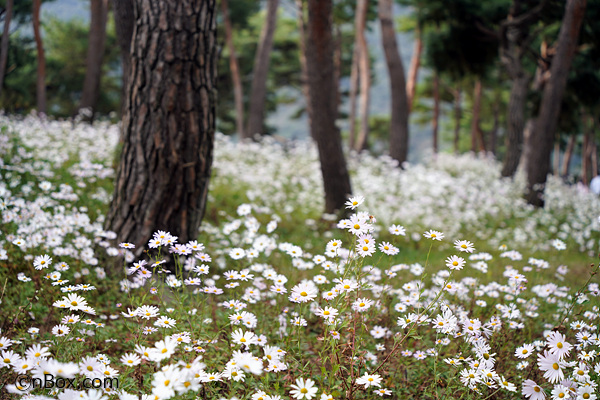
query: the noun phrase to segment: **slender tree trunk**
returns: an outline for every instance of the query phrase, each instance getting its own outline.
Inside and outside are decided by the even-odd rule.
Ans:
[[[518,168],[526,173],[532,150],[531,145],[531,139],[532,133],[536,123],[536,119],[532,118],[528,119],[523,130],[523,149],[521,153],[521,157],[518,163]]]
[[[309,81],[306,62],[306,28],[305,17],[304,0],[296,0],[296,4],[298,11],[298,17],[297,17],[300,36],[300,55],[299,55],[301,70],[301,85],[306,104],[306,110],[308,118],[309,127],[310,127],[312,116],[312,111],[311,107]]]
[[[528,203],[538,207],[543,207],[544,203],[543,194],[548,172],[550,165],[550,154],[557,124],[560,113],[560,107],[570,67],[576,48],[580,30],[586,7],[586,0],[567,0],[565,13],[559,35],[556,53],[552,61],[550,78],[544,88],[538,120],[532,133],[531,144],[533,150],[528,165],[528,184],[526,196]]]
[[[423,48],[421,29],[418,26],[415,31],[415,40],[413,52],[409,69],[407,85],[406,86],[406,90],[408,98],[409,113],[412,108],[413,102],[415,96],[416,90],[416,86],[418,78],[418,73],[420,66],[421,56]]]
[[[122,69],[122,86],[121,109],[121,115],[124,116],[126,109],[126,104],[130,71],[131,59],[130,51],[135,20],[133,0],[113,0],[113,6],[116,34],[121,55]]]
[[[509,100],[508,109],[508,125],[506,143],[507,149],[501,174],[504,177],[513,177],[517,170],[523,149],[523,131],[525,123],[524,118],[524,113],[528,88],[529,78],[523,73],[518,76],[513,78]]]
[[[592,142],[591,159],[592,173],[591,178],[597,177],[598,173],[598,165],[597,144],[594,137],[595,136],[592,136],[592,138],[593,144]]]
[[[355,43],[353,54],[350,81],[349,104],[350,104],[349,117],[349,148],[354,150],[356,141],[356,108],[359,79],[359,47],[355,41]]]
[[[262,32],[254,62],[252,83],[250,99],[250,105],[248,117],[248,124],[245,132],[243,138],[250,138],[257,134],[264,134],[265,107],[266,99],[266,87],[271,53],[273,45],[273,37],[275,32],[279,0],[268,0],[266,20]]]
[[[462,89],[458,83],[455,91],[454,108],[454,117],[455,121],[454,130],[454,136],[453,149],[455,154],[459,154],[459,149],[460,131],[462,115],[462,102],[461,97]]]
[[[229,52],[229,64],[231,75],[234,94],[234,101],[236,113],[236,129],[240,137],[245,137],[244,128],[244,114],[243,91],[239,65],[233,41],[233,31],[229,13],[228,0],[221,0],[221,9],[223,16],[225,31],[225,39]]]
[[[332,94],[334,98],[335,105],[335,119],[337,120],[339,116],[339,109],[342,100],[341,93],[339,89],[339,83],[341,78],[342,58],[342,34],[339,25],[335,25],[334,29],[335,33],[334,46],[334,79],[335,89]]]
[[[391,85],[391,102],[390,143],[390,156],[398,161],[400,167],[407,160],[409,139],[409,127],[408,123],[409,111],[405,77],[404,70],[395,35],[395,31],[393,21],[392,0],[379,0],[379,17],[381,25],[381,30],[382,42],[386,59]]]
[[[560,158],[560,139],[558,136],[555,140],[553,154],[553,175],[558,176],[559,176]]]
[[[91,12],[89,37],[89,41],[86,62],[86,71],[81,100],[77,111],[87,108],[91,109],[90,121],[92,120],[96,109],[99,96],[101,77],[102,79],[102,64],[105,48],[106,30],[106,26],[108,11],[108,0],[91,0],[90,8]]]
[[[193,0],[136,0],[134,5],[137,18],[132,42],[131,77],[128,93],[127,111],[123,123],[125,135],[113,198],[105,223],[106,229],[116,232],[119,240],[136,244],[136,253],[141,254],[155,230],[166,230],[177,236],[180,243],[196,239],[206,203],[211,166],[215,127],[216,79],[216,0],[197,1]]]
[[[0,45],[0,95],[1,97],[4,83],[4,78],[6,73],[6,69],[8,54],[9,43],[10,27],[13,9],[13,0],[7,0],[4,20],[4,24],[2,38]]]
[[[485,146],[481,131],[479,127],[480,119],[480,115],[482,96],[482,87],[481,80],[478,78],[475,83],[473,101],[473,111],[471,127],[471,151],[475,153],[479,147],[479,152],[485,152]]]
[[[590,178],[589,174],[590,164],[590,158],[591,154],[590,149],[590,135],[589,130],[586,130],[583,141],[581,156],[582,161],[581,166],[581,178],[582,182],[585,186],[589,185]]]
[[[369,53],[365,34],[367,10],[368,6],[368,0],[357,0],[357,13],[360,18],[357,17],[358,26],[356,26],[357,36],[357,43],[359,47],[359,63],[360,85],[360,95],[359,114],[361,123],[358,138],[355,149],[358,151],[364,150],[368,147],[369,117],[370,89],[371,85]]]
[[[40,29],[40,16],[41,0],[33,0],[33,16],[32,20],[37,52],[37,81],[36,85],[37,101],[37,111],[40,113],[46,114],[47,110],[46,99],[46,64],[45,55]]]
[[[497,141],[498,132],[500,125],[500,109],[501,95],[498,91],[493,108],[493,113],[494,123],[491,131],[490,132],[488,149],[489,147],[489,152],[495,156],[496,155]]]
[[[317,143],[324,185],[325,199],[325,211],[329,213],[344,209],[344,204],[351,191],[350,180],[342,148],[340,131],[335,124],[335,106],[332,96],[325,95],[321,96],[311,96],[313,115],[311,122],[311,128],[312,136]],[[332,0],[308,0],[307,64],[311,93],[331,93],[336,86],[333,80],[334,74],[332,32]]]
[[[572,134],[569,138],[563,159],[561,174],[564,177],[568,176],[569,172],[570,164],[572,157],[573,152],[575,145],[576,140],[576,136]]]
[[[437,147],[438,145],[438,133],[439,127],[440,105],[439,80],[439,76],[438,73],[434,71],[433,82],[433,98],[434,102],[433,107],[432,128],[433,146],[433,150],[435,155],[438,151]]]

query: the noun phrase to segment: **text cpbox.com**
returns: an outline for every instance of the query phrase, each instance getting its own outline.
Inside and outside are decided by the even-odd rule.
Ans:
[[[111,378],[86,378],[82,379],[58,377],[51,374],[44,374],[44,379],[33,377],[24,374],[16,377],[15,385],[19,390],[26,391],[36,389],[51,389],[55,388],[62,389],[83,390],[90,389],[107,389],[105,388],[115,389],[119,389],[119,381],[117,377]]]

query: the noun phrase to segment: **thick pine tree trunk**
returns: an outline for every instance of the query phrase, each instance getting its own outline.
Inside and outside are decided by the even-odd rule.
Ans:
[[[308,79],[308,75],[306,61],[306,34],[305,11],[303,0],[296,0],[298,28],[299,29],[300,39],[299,48],[300,46],[300,52],[299,56],[301,69],[301,85],[306,104],[305,106],[308,119],[309,127],[312,119],[312,113],[310,97],[310,91]]]
[[[122,71],[122,86],[121,109],[121,115],[124,116],[125,112],[126,97],[128,92],[127,88],[129,80],[131,58],[130,54],[131,42],[135,20],[133,5],[133,0],[113,0],[113,8],[117,41],[121,53]],[[123,136],[122,131],[120,136]]]
[[[415,32],[415,40],[414,47],[408,74],[408,80],[406,86],[406,90],[408,98],[409,113],[412,108],[413,103],[416,91],[416,86],[418,78],[418,73],[420,66],[421,56],[423,48],[423,44],[421,34],[421,30],[418,26]]]
[[[32,19],[35,42],[36,42],[37,56],[37,76],[36,87],[37,111],[40,113],[46,114],[47,110],[46,99],[46,65],[45,54],[40,29],[40,16],[41,0],[33,0],[33,15]]]
[[[108,10],[108,0],[91,0],[91,13],[89,37],[88,48],[86,60],[86,71],[81,99],[78,111],[82,109],[88,108],[92,110],[91,121],[96,109],[99,96],[100,87],[100,83],[102,75],[102,63],[105,49],[106,29]]]
[[[580,30],[586,7],[586,0],[567,0],[565,13],[559,35],[556,53],[552,60],[550,80],[545,85],[538,118],[531,136],[531,157],[528,163],[528,183],[526,197],[528,203],[538,207],[543,207],[544,203],[543,195],[550,164],[550,155],[560,112],[560,108],[570,67],[576,48]]]
[[[262,31],[254,63],[252,84],[250,98],[250,103],[247,128],[242,138],[251,138],[256,134],[264,134],[264,126],[266,95],[266,87],[271,53],[273,45],[273,38],[276,26],[278,5],[280,0],[268,0],[266,20]]]
[[[508,125],[506,141],[507,149],[501,174],[504,177],[513,177],[517,170],[523,149],[523,131],[525,124],[525,118],[524,113],[528,88],[529,78],[523,73],[518,76],[513,78],[508,107]]]
[[[565,177],[568,176],[569,172],[570,164],[575,145],[576,140],[576,136],[572,134],[569,138],[563,159],[563,161],[561,171],[561,176]]]
[[[195,239],[205,209],[212,159],[215,126],[216,36],[216,0],[179,0],[175,2],[167,0],[136,0],[134,5],[137,18],[132,41],[131,76],[123,125],[125,135],[113,198],[104,227],[117,233],[118,240],[136,244],[136,253],[140,254],[155,230],[166,230],[179,237],[179,243]]]
[[[311,121],[311,128],[312,136],[317,143],[324,185],[325,197],[325,211],[329,213],[344,209],[344,204],[351,191],[350,180],[342,147],[340,131],[335,124],[335,117],[336,112],[333,97],[329,95],[337,86],[334,81],[333,49],[332,36],[332,0],[308,0],[307,66],[311,93],[322,93],[326,95],[318,96],[314,95],[310,97],[313,111],[313,117]]]
[[[368,5],[367,0],[357,0],[357,23],[356,27],[357,35],[357,43],[359,50],[359,61],[360,89],[359,118],[361,122],[358,137],[355,148],[358,151],[365,150],[368,146],[369,120],[370,89],[371,85],[369,53],[365,34],[367,11]]]
[[[9,41],[10,27],[13,9],[13,0],[7,0],[6,5],[2,38],[0,45],[0,96],[1,96],[3,88],[7,62],[8,55]]]
[[[243,89],[239,66],[233,40],[233,31],[229,13],[228,0],[221,0],[221,7],[225,30],[225,39],[229,52],[229,63],[234,94],[234,101],[236,113],[236,129],[240,137],[245,137],[244,126],[244,114],[243,93]]]
[[[379,16],[381,27],[382,42],[386,59],[391,85],[391,112],[390,135],[390,156],[398,161],[400,167],[407,160],[409,137],[409,130],[408,121],[409,111],[405,77],[404,70],[395,35],[395,31],[393,21],[392,0],[379,0]]]

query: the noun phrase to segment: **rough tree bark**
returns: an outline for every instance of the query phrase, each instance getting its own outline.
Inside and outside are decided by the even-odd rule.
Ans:
[[[297,14],[297,20],[300,38],[299,48],[300,48],[299,58],[301,69],[301,86],[306,105],[305,106],[309,127],[312,119],[312,110],[310,106],[311,103],[310,98],[310,91],[308,79],[308,75],[306,61],[306,29],[304,0],[296,0]]]
[[[125,135],[113,199],[106,219],[105,228],[116,232],[119,240],[134,243],[138,255],[156,230],[166,230],[179,237],[179,243],[195,239],[205,209],[212,159],[215,127],[216,37],[216,0],[136,0],[134,4],[136,19],[132,41],[131,76],[123,125]]]
[[[418,73],[420,66],[421,56],[423,48],[421,29],[417,26],[415,33],[415,40],[414,47],[408,74],[408,80],[406,86],[406,90],[408,98],[409,113],[412,108],[413,102],[415,96],[416,90],[416,86],[418,78]]]
[[[264,126],[266,94],[266,88],[270,57],[273,45],[273,38],[276,26],[278,5],[280,0],[267,0],[267,9],[266,20],[262,30],[257,51],[255,57],[251,90],[250,97],[250,103],[247,128],[242,138],[251,138],[256,134],[263,134]]]
[[[335,124],[335,106],[332,95],[317,96],[310,96],[313,113],[311,124],[312,136],[317,143],[324,185],[325,197],[325,211],[331,213],[344,209],[344,204],[351,191],[350,180],[342,147],[340,131]],[[307,67],[311,93],[331,93],[337,86],[332,78],[334,74],[332,32],[332,0],[308,0]]]
[[[565,177],[568,176],[569,172],[570,164],[572,157],[576,140],[576,136],[572,134],[569,138],[566,149],[564,154],[562,166],[561,171],[561,176]]]
[[[223,16],[225,31],[225,39],[229,52],[229,64],[232,80],[234,95],[234,101],[236,113],[236,129],[240,137],[245,137],[244,124],[244,114],[243,89],[238,60],[233,41],[233,31],[229,13],[228,0],[221,0],[221,9]]]
[[[358,58],[360,81],[360,99],[359,106],[360,128],[357,141],[354,149],[358,151],[365,150],[368,146],[369,120],[370,88],[371,86],[369,53],[365,34],[368,4],[368,0],[358,0],[356,10],[357,16],[356,20],[357,24],[355,28],[358,49]]]
[[[92,120],[96,109],[99,96],[100,87],[100,83],[102,75],[102,63],[105,49],[106,29],[108,10],[108,0],[91,0],[90,9],[91,13],[88,49],[86,59],[86,71],[80,103],[78,110],[89,108],[92,113],[90,119]]]
[[[128,92],[128,88],[131,60],[130,52],[131,48],[131,41],[133,33],[133,29],[135,20],[133,5],[133,0],[113,0],[113,8],[117,41],[121,52],[122,72],[122,86],[121,109],[121,115],[125,114],[126,97]]]
[[[45,54],[40,29],[40,16],[41,0],[33,0],[33,11],[32,19],[35,42],[36,42],[37,56],[37,78],[36,85],[37,107],[37,111],[44,114],[47,112],[46,97],[46,65]]]
[[[3,88],[5,74],[8,55],[9,40],[10,30],[10,25],[12,16],[13,8],[13,0],[7,0],[6,5],[2,38],[0,46],[0,96],[1,96]]]
[[[404,70],[395,35],[395,31],[393,21],[392,0],[379,0],[379,17],[381,25],[382,42],[386,59],[391,85],[391,111],[390,134],[390,156],[398,161],[400,167],[407,160],[409,137],[409,128],[408,124],[409,110],[405,77]]]
[[[523,131],[525,124],[525,116],[524,114],[529,81],[529,77],[523,72],[513,78],[509,100],[508,109],[508,122],[506,142],[506,152],[501,173],[502,177],[513,177],[517,170],[523,149]]]
[[[539,115],[532,134],[531,141],[532,152],[528,165],[528,180],[526,198],[529,204],[539,207],[544,205],[543,193],[550,165],[550,156],[557,123],[560,113],[560,107],[565,88],[569,70],[573,59],[586,6],[586,0],[567,0],[566,7],[559,35],[556,54],[553,58],[550,71],[551,75],[544,88]]]

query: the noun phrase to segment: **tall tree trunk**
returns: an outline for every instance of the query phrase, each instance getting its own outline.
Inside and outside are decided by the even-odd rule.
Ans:
[[[335,25],[334,28],[335,33],[334,46],[334,79],[335,89],[332,95],[334,97],[335,107],[335,120],[337,120],[339,116],[339,108],[341,104],[342,100],[341,92],[339,89],[339,83],[341,78],[342,60],[342,34],[339,25]]]
[[[369,120],[370,89],[371,85],[369,53],[365,34],[368,0],[358,0],[356,12],[358,16],[356,28],[357,40],[357,44],[359,48],[359,63],[360,85],[360,94],[359,115],[361,123],[357,142],[355,148],[358,151],[365,150],[368,146]]]
[[[234,94],[234,101],[236,113],[236,129],[240,137],[245,137],[244,128],[244,114],[243,91],[241,76],[233,39],[233,31],[229,13],[228,0],[221,0],[221,7],[225,30],[225,39],[229,52],[229,64],[231,75]]]
[[[508,125],[506,143],[507,149],[501,174],[504,177],[513,177],[517,170],[523,149],[523,131],[525,124],[524,115],[529,79],[523,72],[521,74],[513,78],[512,83],[508,107]]]
[[[2,95],[8,55],[10,28],[13,9],[13,0],[7,0],[4,20],[4,24],[2,38],[0,45],[0,96]]]
[[[37,81],[36,85],[37,105],[37,111],[40,113],[46,114],[47,110],[46,99],[46,66],[45,55],[40,30],[40,16],[41,0],[33,0],[33,15],[32,19],[35,42],[36,42],[37,56]]]
[[[495,156],[496,155],[497,141],[498,132],[500,125],[500,115],[501,93],[497,92],[494,105],[493,106],[493,117],[494,121],[492,129],[490,132],[488,146],[489,152]]]
[[[454,108],[454,118],[455,122],[454,129],[454,136],[453,149],[455,154],[459,154],[459,147],[460,133],[462,114],[462,102],[461,97],[462,90],[460,85],[458,83],[455,91]]]
[[[329,213],[344,209],[344,204],[351,191],[350,180],[342,147],[340,131],[335,124],[335,106],[332,95],[310,96],[313,112],[313,117],[311,121],[311,128],[312,136],[317,143],[324,185],[325,199],[325,211]],[[334,74],[332,32],[332,0],[308,0],[308,7],[307,66],[311,93],[332,93],[336,86],[333,80]]]
[[[524,127],[523,132],[523,149],[521,153],[521,157],[518,163],[518,170],[524,171],[526,173],[532,150],[531,145],[531,139],[532,133],[536,123],[536,118],[532,118],[527,120]]]
[[[356,141],[356,108],[359,80],[359,47],[355,40],[352,60],[349,95],[349,103],[350,107],[349,114],[349,148],[354,150]]]
[[[438,71],[434,71],[433,82],[433,101],[434,99],[433,107],[432,126],[433,148],[434,154],[438,152],[437,145],[437,140],[439,128],[440,104],[439,81],[439,76],[437,72]]]
[[[552,60],[550,80],[545,85],[541,102],[539,117],[532,133],[531,143],[532,149],[531,158],[528,163],[528,183],[526,197],[528,203],[538,207],[543,207],[544,203],[543,194],[548,172],[550,165],[550,154],[557,124],[560,113],[560,107],[570,67],[576,48],[580,30],[586,7],[586,0],[567,0],[565,13],[559,35],[556,53]]]
[[[409,113],[412,108],[415,95],[416,91],[416,86],[418,78],[418,73],[420,66],[421,57],[423,46],[421,30],[418,26],[415,31],[415,38],[414,47],[408,74],[408,80],[406,86],[406,90],[408,98],[408,103]]]
[[[91,0],[90,9],[91,13],[90,24],[89,38],[86,62],[86,71],[81,100],[77,111],[87,108],[91,109],[91,115],[90,119],[93,120],[93,116],[96,110],[100,88],[100,83],[102,75],[102,64],[105,48],[106,30],[106,26],[108,11],[108,0]]]
[[[273,37],[275,32],[279,0],[268,0],[266,20],[262,30],[260,39],[254,62],[252,84],[250,98],[250,103],[247,128],[244,134],[243,138],[250,138],[257,134],[264,134],[265,107],[266,99],[266,87],[271,53],[273,45]]]
[[[300,49],[300,55],[299,55],[301,70],[301,84],[302,90],[305,100],[309,126],[310,127],[312,116],[312,111],[311,107],[309,81],[306,62],[306,30],[305,15],[304,0],[296,0],[296,4],[298,11],[297,17],[300,36],[300,41],[299,45]]]
[[[552,171],[553,175],[558,176],[559,176],[560,170],[559,172],[560,162],[560,137],[556,137],[554,145],[553,154],[553,166]]]
[[[119,240],[135,244],[137,254],[141,253],[155,230],[166,230],[179,237],[181,244],[197,238],[199,226],[205,209],[212,159],[215,127],[216,79],[216,0],[179,0],[175,2],[167,0],[136,0],[134,5],[137,18],[132,41],[131,78],[128,93],[127,110],[123,123],[125,135],[113,198],[104,227],[117,233]]]
[[[575,147],[576,137],[575,135],[570,135],[569,138],[563,159],[563,161],[561,171],[561,176],[565,177],[568,176],[569,172],[570,164],[574,148]]]
[[[390,156],[398,161],[400,167],[407,160],[409,140],[409,127],[408,123],[409,111],[405,77],[404,70],[395,35],[395,31],[393,21],[392,0],[379,0],[379,16],[381,27],[382,42],[386,59],[391,85],[391,102],[390,143]]]
[[[581,155],[582,162],[581,163],[581,180],[584,185],[587,186],[589,185],[590,177],[589,175],[591,154],[590,149],[591,137],[590,133],[587,128],[584,136]]]
[[[116,34],[121,55],[122,69],[122,86],[121,109],[121,115],[124,116],[126,109],[126,102],[127,98],[129,77],[131,68],[131,59],[130,50],[135,20],[133,0],[113,0],[113,6]]]
[[[475,152],[479,149],[480,152],[485,152],[485,146],[481,130],[479,126],[480,122],[480,115],[482,96],[482,87],[481,80],[478,78],[475,83],[473,99],[473,110],[471,126],[471,151]]]

